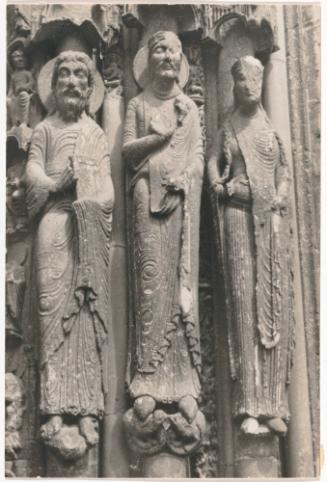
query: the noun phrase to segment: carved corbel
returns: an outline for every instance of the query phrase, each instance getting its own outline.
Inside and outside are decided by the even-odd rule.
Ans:
[[[168,453],[183,457],[191,454],[199,448],[203,440],[206,429],[206,422],[203,414],[199,409],[196,400],[191,396],[185,396],[179,402],[175,410],[171,413],[166,409],[157,408],[154,399],[148,395],[135,400],[133,407],[126,412],[123,420],[128,442],[131,450],[138,455],[144,458],[161,453]]]

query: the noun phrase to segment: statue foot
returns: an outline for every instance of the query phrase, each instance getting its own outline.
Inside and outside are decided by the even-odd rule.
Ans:
[[[156,403],[152,396],[146,395],[138,397],[135,401],[133,407],[135,413],[140,420],[143,421],[154,411],[156,404]]]
[[[280,418],[276,417],[268,420],[266,422],[267,427],[274,432],[282,436],[285,436],[287,432],[287,427],[286,423]]]
[[[192,423],[195,418],[198,411],[198,406],[197,402],[192,396],[188,395],[186,395],[179,400],[178,406],[181,413],[186,419],[189,423]]]
[[[46,423],[42,425],[40,430],[41,436],[44,440],[51,440],[60,430],[63,424],[63,422],[62,417],[58,415],[55,415],[50,417],[50,419]]]
[[[98,420],[94,417],[90,416],[85,416],[80,419],[79,423],[79,427],[81,435],[84,436],[85,439],[88,445],[92,446],[96,445],[99,441],[99,436],[98,432],[99,426]]]
[[[257,435],[259,428],[259,423],[257,419],[253,417],[247,417],[249,418],[245,418],[241,425],[240,429],[243,433]]]

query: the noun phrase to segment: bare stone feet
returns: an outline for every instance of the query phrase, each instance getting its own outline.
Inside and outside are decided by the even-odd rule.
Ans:
[[[146,420],[147,417],[154,411],[156,404],[155,400],[151,396],[145,395],[146,396],[141,396],[136,399],[134,403],[134,410],[139,419],[142,421]]]
[[[46,423],[42,425],[40,430],[41,436],[45,441],[48,441],[52,439],[60,430],[63,424],[63,422],[62,417],[58,415],[55,415],[50,417],[50,419]]]
[[[287,432],[287,426],[284,421],[280,418],[276,418],[278,417],[267,420],[266,423],[267,427],[274,432],[282,436],[285,436]]]
[[[179,409],[181,413],[186,419],[189,423],[192,423],[195,418],[198,411],[198,406],[197,402],[192,396],[188,395],[181,398],[178,404]]]
[[[81,435],[83,435],[88,445],[93,446],[97,444],[99,440],[99,432],[98,434],[99,426],[98,421],[95,417],[89,416],[84,416],[86,417],[81,417],[81,418],[79,422],[79,427]]]
[[[259,427],[259,423],[257,419],[253,417],[248,417],[243,421],[240,428],[243,433],[248,434],[256,434]]]
[[[265,425],[264,424],[260,424],[258,420],[256,418],[252,417],[248,417],[243,421],[240,428],[243,433],[245,434],[258,436],[261,435],[265,435],[269,433],[270,432],[269,428]]]

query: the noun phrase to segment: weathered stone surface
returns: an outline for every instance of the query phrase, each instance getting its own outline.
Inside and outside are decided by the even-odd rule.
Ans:
[[[320,84],[320,9],[313,5],[225,4],[146,5],[72,4],[8,5],[8,39],[7,144],[6,369],[27,388],[21,426],[9,440],[17,448],[14,459],[6,453],[7,476],[105,477],[153,476],[222,477],[312,476],[319,473],[319,260]],[[172,100],[162,99],[153,104],[146,97],[145,112],[141,102],[135,106],[138,133],[134,139],[141,142],[147,128],[148,109],[167,110],[163,115],[172,120],[176,111],[178,128],[172,131],[160,121],[154,123],[154,130],[166,127],[175,145],[162,144],[160,155],[173,159],[180,130],[188,125],[188,101],[192,100],[192,114],[200,126],[199,133],[207,164],[221,126],[234,109],[231,65],[240,57],[251,54],[264,64],[263,104],[272,122],[281,131],[289,161],[293,157],[291,202],[293,219],[296,344],[290,402],[291,421],[286,439],[280,446],[274,431],[284,434],[287,428],[281,417],[233,418],[236,382],[230,378],[230,328],[226,322],[225,300],[231,283],[215,265],[215,257],[223,265],[212,220],[218,211],[211,212],[209,184],[205,178],[200,210],[201,171],[195,176],[198,190],[193,203],[185,180],[171,196],[183,199],[172,215],[148,213],[150,209],[158,210],[165,186],[160,185],[161,173],[152,176],[127,169],[122,153],[123,128],[130,126],[128,104],[145,86],[133,66],[138,51],[148,63],[147,41],[160,29],[177,33],[189,66],[179,80],[186,95],[169,111]],[[82,139],[72,141],[77,153],[71,162],[63,137],[58,141],[53,171],[49,152],[58,126],[51,126],[49,139],[39,142],[37,126],[31,146],[32,131],[40,121],[52,124],[54,106],[46,103],[55,56],[70,49],[86,53],[98,72],[96,109],[92,98],[89,112],[105,132],[98,138],[87,126]],[[196,341],[185,325],[176,326],[178,304],[186,311],[191,297],[186,289],[174,298],[173,283],[164,278],[152,312],[173,305],[174,317],[157,326],[168,326],[169,337],[149,324],[149,311],[134,309],[142,303],[142,291],[154,288],[147,284],[157,265],[160,274],[170,267],[182,284],[197,271],[200,264],[200,279],[192,286],[199,316],[195,317]],[[35,146],[47,146],[39,158],[47,160],[44,175],[56,180],[60,177],[57,161],[65,158],[78,180],[60,193],[48,193],[38,176],[36,184],[24,175],[27,159],[35,157]],[[284,394],[284,359],[292,350],[292,343],[286,348],[284,328],[265,331],[264,322],[260,332],[268,354],[277,349],[269,344],[285,347],[278,370],[264,371],[268,362],[260,350],[257,363],[243,363],[252,354],[242,350],[241,367],[260,367]],[[106,231],[104,220],[98,216],[107,192],[93,162],[106,141],[111,160],[116,203]],[[57,414],[43,411],[51,388],[71,401]],[[158,384],[153,384],[153,374],[140,374],[133,385],[138,370],[137,359],[149,362],[154,352],[160,355],[154,366]],[[237,225],[239,247],[229,259],[230,267],[245,254],[246,231]],[[89,352],[66,340],[78,340],[76,325],[86,328]],[[246,200],[249,186],[228,182],[228,193]],[[151,201],[140,222],[134,207],[145,192]],[[51,323],[51,306],[57,313],[67,305],[74,317],[59,316],[60,324]],[[95,384],[96,401],[87,403],[87,390],[78,391],[83,379],[89,388]],[[101,345],[101,323],[105,319],[109,320],[108,346]],[[61,326],[65,340],[53,351],[50,345],[57,340],[50,328],[58,333]],[[65,212],[67,222],[59,226],[58,205],[72,206]],[[148,222],[151,216],[159,223],[164,220],[160,233],[153,233]],[[182,249],[181,264],[191,269],[177,271],[179,248],[190,245],[190,253]],[[99,212],[89,198],[97,189],[100,185]],[[81,378],[75,377],[73,358],[82,361]],[[168,248],[160,258],[158,254],[156,235]],[[196,371],[195,351],[201,352],[202,374]],[[238,291],[233,308],[245,314]],[[156,352],[155,345],[163,337],[168,345]],[[132,368],[126,388],[124,381],[127,363]],[[156,387],[138,395],[135,386]],[[246,267],[239,271],[238,284],[248,275]],[[134,339],[135,329],[141,319],[146,323]],[[252,251],[248,265],[254,266],[258,254]],[[198,232],[201,218],[200,246],[194,236]],[[124,424],[128,429],[130,446],[124,435]],[[76,404],[73,393],[84,393]],[[106,291],[106,303],[96,303]],[[49,334],[50,346],[45,345],[45,331]],[[101,311],[99,326],[92,323]],[[64,139],[74,131],[64,128]],[[75,281],[68,282],[70,268]],[[259,328],[252,337],[259,340]],[[52,354],[44,364],[44,354]],[[108,244],[111,229],[110,257]],[[208,423],[205,431],[203,414]]]
[[[197,110],[193,102],[182,93],[174,78],[179,74],[181,86],[186,83],[184,79],[186,68],[181,69],[183,61],[180,42],[173,32],[160,32],[149,38],[145,55],[138,54],[134,64],[134,72],[137,81],[145,91],[130,102],[127,113],[124,137],[123,152],[129,170],[130,208],[130,242],[133,290],[132,315],[129,378],[129,392],[135,400],[133,408],[126,413],[125,424],[131,448],[142,453],[151,447],[157,452],[166,445],[176,454],[187,454],[201,443],[205,423],[196,401],[200,393],[199,379],[200,357],[197,288],[198,267],[199,205],[201,192],[202,156],[202,142]],[[157,403],[169,407],[156,410]],[[149,59],[149,66],[141,65]]]

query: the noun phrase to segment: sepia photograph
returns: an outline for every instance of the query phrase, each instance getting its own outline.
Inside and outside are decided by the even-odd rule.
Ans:
[[[319,480],[322,468],[320,421],[320,313],[321,3],[143,2],[41,1],[11,0],[6,3],[4,62],[6,81],[3,121],[6,154],[4,187],[5,209],[4,315],[5,361],[4,474],[5,478],[131,479],[182,478]]]

